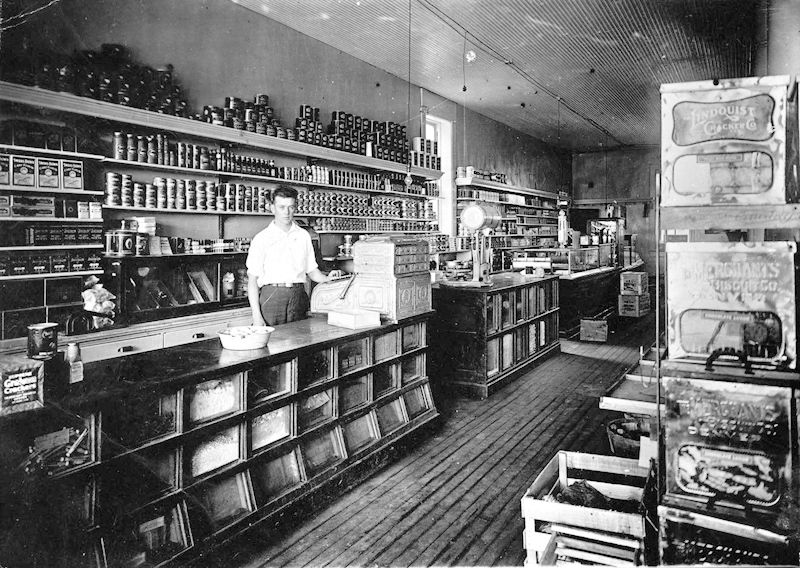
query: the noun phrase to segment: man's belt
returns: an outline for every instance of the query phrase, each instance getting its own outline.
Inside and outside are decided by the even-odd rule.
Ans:
[[[284,282],[282,283],[269,283],[264,285],[266,286],[281,287],[288,288],[304,286],[304,283],[298,283]]]

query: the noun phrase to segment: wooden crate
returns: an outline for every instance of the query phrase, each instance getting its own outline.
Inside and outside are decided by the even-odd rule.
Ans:
[[[601,342],[606,342],[608,338],[608,332],[609,330],[608,321],[604,319],[580,319],[580,341]]]
[[[623,317],[641,317],[649,313],[650,309],[650,298],[648,294],[642,295],[618,295],[618,314]]]
[[[602,565],[640,565],[645,563],[654,533],[648,529],[644,513],[628,513],[573,505],[556,501],[554,496],[572,484],[583,479],[608,498],[618,500],[637,500],[646,510],[655,511],[655,493],[650,487],[650,470],[640,467],[637,460],[615,457],[564,451],[559,451],[545,467],[520,500],[525,526],[523,538],[529,564],[545,564],[556,559],[570,559]]]
[[[636,296],[648,294],[648,274],[645,272],[622,272],[620,275],[620,295],[631,295]]]

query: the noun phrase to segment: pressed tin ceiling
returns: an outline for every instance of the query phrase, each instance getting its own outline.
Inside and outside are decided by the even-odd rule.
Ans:
[[[751,75],[759,10],[758,0],[301,0],[231,0],[250,9],[401,78],[408,79],[409,7],[411,15],[411,82],[527,134],[571,151],[587,151],[605,147],[659,145],[660,116],[659,84]]]

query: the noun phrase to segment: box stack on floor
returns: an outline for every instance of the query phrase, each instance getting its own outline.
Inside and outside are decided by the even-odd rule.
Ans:
[[[797,274],[796,215],[784,216],[798,201],[797,173],[798,132],[796,88],[790,77],[765,77],[723,81],[662,85],[662,228],[684,230],[684,242],[666,242],[667,360],[663,361],[661,377],[665,407],[662,417],[663,491],[658,509],[660,558],[662,564],[691,564],[712,563],[757,565],[798,564],[797,538],[800,534],[798,496],[796,399],[800,391],[797,370]],[[708,227],[727,239],[709,243]]]
[[[650,310],[650,299],[648,283],[648,274],[645,272],[624,272],[620,274],[620,293],[618,297],[618,316],[637,318],[647,315]]]

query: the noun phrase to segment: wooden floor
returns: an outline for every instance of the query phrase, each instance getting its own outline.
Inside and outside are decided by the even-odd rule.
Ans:
[[[520,514],[520,498],[544,465],[560,449],[609,454],[604,424],[616,414],[598,409],[598,396],[628,367],[638,359],[639,346],[653,343],[653,316],[630,321],[614,335],[606,345],[563,340],[561,352],[483,401],[466,400],[436,401],[444,418],[438,428],[398,459],[315,514],[287,527],[242,537],[203,562],[204,566],[248,567],[298,566],[523,566],[525,555],[522,545],[523,521]]]

